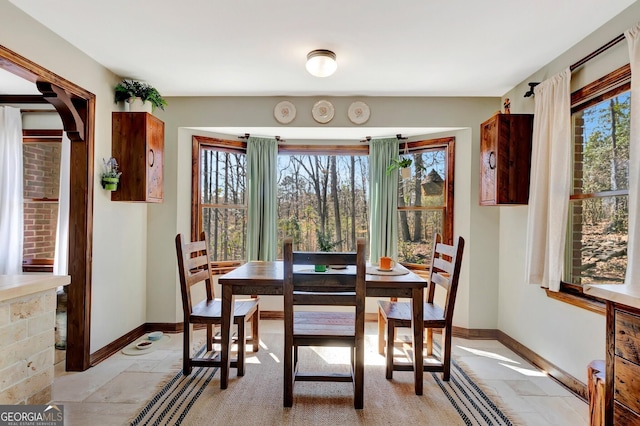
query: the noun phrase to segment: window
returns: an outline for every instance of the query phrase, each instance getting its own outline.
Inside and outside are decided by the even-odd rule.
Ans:
[[[369,176],[368,145],[338,146],[296,146],[284,144],[279,146],[278,171],[278,257],[281,258],[282,241],[285,236],[292,236],[296,250],[310,251],[321,250],[321,244],[327,244],[336,250],[350,251],[355,249],[356,238],[369,238]],[[193,239],[203,230],[207,233],[214,270],[223,273],[244,261],[246,254],[246,142],[193,136],[193,156],[194,160],[192,200]],[[413,161],[411,178],[405,181],[401,180],[399,194],[400,258],[402,262],[424,269],[429,264],[433,232],[440,232],[446,241],[451,242],[453,221],[453,164],[454,138],[443,138],[432,140],[407,143],[407,151]]]
[[[55,253],[55,244],[58,213],[58,205],[60,170],[61,144],[62,130],[23,130],[23,169],[24,213],[23,272],[52,272]]]
[[[592,283],[623,283],[627,261],[628,213],[628,179],[630,95],[629,88],[630,68],[626,66],[572,94],[572,112],[574,160],[572,193],[569,200],[569,218],[565,268],[565,290]]]
[[[201,137],[193,137],[194,158],[198,161],[198,167],[193,169],[192,212],[192,240],[197,238],[202,230],[207,234],[212,265],[212,270],[222,273],[239,264],[246,258],[246,159],[244,143]]]
[[[408,179],[399,178],[398,211],[399,238],[398,245],[399,260],[404,264],[413,266],[419,269],[429,267],[434,233],[440,233],[445,241],[451,243],[453,238],[452,232],[453,222],[453,163],[454,141],[453,137],[433,140],[407,143],[402,155],[412,159],[411,174]]]
[[[278,161],[278,257],[281,258],[283,238],[288,235],[294,239],[294,250],[311,251],[319,251],[325,243],[335,251],[355,251],[357,238],[368,238],[368,204],[369,170],[367,155],[344,155],[280,154]]]

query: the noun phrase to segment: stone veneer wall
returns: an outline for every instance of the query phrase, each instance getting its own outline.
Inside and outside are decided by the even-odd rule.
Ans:
[[[52,398],[52,386],[54,378],[54,336],[56,301],[56,289],[46,291],[27,296],[20,297],[0,302],[0,404],[48,404]]]

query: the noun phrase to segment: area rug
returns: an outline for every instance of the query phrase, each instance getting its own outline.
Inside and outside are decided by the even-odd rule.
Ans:
[[[513,425],[512,421],[481,389],[479,385],[453,359],[450,382],[442,382],[440,373],[425,373],[423,396],[414,395],[413,372],[395,372],[392,380],[385,379],[384,358],[376,352],[376,342],[368,340],[366,353],[364,409],[356,411],[353,407],[352,383],[321,382],[299,382],[294,386],[294,403],[292,408],[282,408],[282,334],[262,334],[260,351],[256,354],[249,352],[245,376],[237,378],[235,368],[231,370],[228,389],[220,390],[218,368],[194,368],[190,376],[184,376],[181,372],[172,377],[131,421],[131,425],[383,425]],[[348,351],[340,348],[301,348],[300,368],[312,371],[348,371]]]

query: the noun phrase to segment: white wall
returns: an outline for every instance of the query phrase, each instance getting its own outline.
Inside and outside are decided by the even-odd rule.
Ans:
[[[454,220],[454,233],[462,235],[467,241],[464,259],[463,272],[455,315],[456,325],[467,328],[496,328],[498,319],[497,299],[498,289],[498,267],[496,254],[498,249],[498,211],[478,207],[479,170],[479,125],[500,107],[499,98],[438,98],[370,97],[365,99],[372,111],[371,120],[362,129],[362,136],[366,135],[366,127],[388,127],[390,134],[397,134],[396,127],[446,127],[463,129],[429,137],[456,136],[456,158]],[[287,126],[278,125],[273,116],[273,108],[282,98],[271,97],[213,98],[209,97],[183,98],[170,98],[166,111],[156,113],[165,123],[165,197],[163,205],[149,205],[148,210],[148,244],[149,261],[147,273],[149,282],[147,322],[178,322],[182,316],[180,296],[177,287],[175,251],[173,241],[178,231],[190,236],[191,138],[193,134],[208,134],[189,128],[196,127],[241,127],[251,134],[252,127],[280,127],[285,138]],[[352,101],[364,98],[329,98],[336,108],[336,116],[328,127],[356,127],[347,120],[346,111]],[[318,98],[299,97],[291,99],[299,111],[309,111]],[[262,298],[262,310],[282,310],[282,303],[279,298]],[[300,113],[295,126],[304,127],[320,127],[309,114]],[[373,313],[373,302],[369,301],[369,310]]]
[[[109,158],[111,154],[111,112],[117,107],[113,102],[113,88],[118,80],[113,74],[26,15],[7,1],[0,1],[0,44],[45,68],[95,94],[96,98],[95,146],[94,159],[95,174],[93,187],[94,197],[92,296],[91,351],[93,352],[125,334],[145,322],[146,298],[146,204],[111,203],[109,193],[101,188],[98,177],[102,166],[102,158]]]
[[[272,97],[212,98],[170,98],[167,110],[156,113],[165,123],[165,200],[163,204],[153,205],[111,202],[108,193],[102,190],[97,179],[103,158],[109,158],[111,150],[111,112],[116,108],[112,101],[113,88],[119,79],[7,2],[0,2],[0,43],[36,63],[96,94],[96,104],[93,251],[93,284],[91,348],[93,352],[145,322],[177,322],[181,320],[181,305],[177,282],[174,237],[177,232],[190,233],[191,130],[187,127],[206,126],[240,126],[250,131],[255,126],[282,127],[273,119],[273,107],[281,98]],[[585,366],[591,359],[604,357],[604,317],[547,298],[543,290],[523,283],[523,249],[527,207],[482,207],[478,206],[479,154],[479,125],[502,106],[498,98],[391,98],[330,98],[338,111],[345,111],[352,100],[366,100],[372,111],[371,120],[362,129],[365,136],[367,127],[454,127],[462,129],[451,133],[456,139],[455,210],[454,232],[467,238],[463,275],[455,317],[456,325],[467,328],[498,328],[585,383]],[[512,112],[532,112],[532,98],[522,99],[528,81],[540,81],[556,73],[616,36],[640,18],[640,5],[636,3],[604,27],[505,95],[511,99]],[[575,76],[588,80],[589,69],[612,67],[624,57],[624,48],[621,53],[611,52]],[[317,98],[292,98],[300,112],[309,111]],[[336,114],[336,119],[324,126],[352,127],[345,114]],[[309,115],[300,113],[296,125],[307,127],[318,126]]]
[[[605,359],[605,317],[549,298],[538,286],[524,284],[524,261],[527,215],[527,206],[521,207],[500,208],[499,269],[499,329],[557,366],[583,382],[587,383],[586,366],[592,359]],[[549,64],[539,70],[504,96],[510,99],[513,113],[533,113],[534,98],[524,98],[529,82],[540,82],[556,74],[614,38],[640,20],[640,3],[635,3],[617,17]],[[572,76],[572,91],[629,62],[626,40],[606,53],[599,56],[574,72]]]

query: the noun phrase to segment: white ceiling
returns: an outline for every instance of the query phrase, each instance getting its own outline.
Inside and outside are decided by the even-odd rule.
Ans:
[[[76,0],[9,0],[15,5],[118,75],[148,81],[165,96],[253,95],[304,96],[309,95],[342,96],[500,96],[630,5],[635,0],[407,0],[395,1],[357,0],[316,2],[296,0],[120,0],[98,1]],[[339,64],[336,74],[326,78],[314,78],[306,72],[304,65],[308,51],[320,48],[334,50]]]
[[[120,0],[98,1],[76,0],[8,0],[119,76],[150,82],[164,96],[481,96],[499,97],[629,6],[635,0],[448,0],[402,0],[397,2],[366,0],[312,2],[297,0]],[[338,71],[328,78],[314,78],[306,72],[304,65],[308,51],[319,48],[332,50],[337,54]],[[9,93],[4,79],[0,74],[0,92]]]

